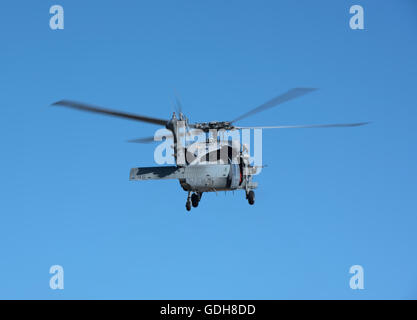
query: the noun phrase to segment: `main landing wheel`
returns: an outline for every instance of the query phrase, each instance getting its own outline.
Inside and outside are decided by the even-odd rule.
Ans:
[[[251,192],[250,190],[247,196],[248,202],[251,206],[252,205],[255,203],[255,195],[254,191],[251,190]]]
[[[194,207],[198,207],[199,202],[200,200],[200,196],[198,194],[194,193],[193,193],[191,197],[192,206]]]
[[[186,210],[189,211],[191,210],[191,193],[189,190],[187,197],[186,206]]]

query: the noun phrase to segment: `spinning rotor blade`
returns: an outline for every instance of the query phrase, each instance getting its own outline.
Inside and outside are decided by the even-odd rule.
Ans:
[[[155,136],[152,136],[141,138],[129,140],[126,142],[133,143],[150,143],[155,142],[162,141],[164,137],[168,139],[172,139],[173,137],[174,136],[170,133],[168,133],[163,135],[154,137]],[[200,133],[202,133],[202,131],[198,130],[191,130],[186,133],[181,133],[180,132],[179,137],[182,137],[186,135],[189,136],[193,135],[197,135]]]
[[[232,122],[232,123],[240,120],[249,116],[281,104],[285,102],[296,98],[304,95],[310,92],[317,90],[316,88],[293,88],[285,93],[280,95],[269,101],[243,114],[237,118],[230,122]]]
[[[321,128],[342,127],[353,127],[365,125],[371,123],[369,122],[360,122],[362,123],[358,123],[338,124],[328,124],[308,125],[292,125],[274,126],[270,126],[240,127],[234,127],[237,129],[276,129],[297,128]]]
[[[153,124],[165,126],[168,120],[161,119],[134,114],[117,111],[94,106],[73,101],[69,100],[61,100],[54,103],[53,102],[53,106],[63,106],[72,108],[84,111],[102,114],[114,116],[132,120],[140,121]]]
[[[182,108],[183,110],[181,100],[177,91],[175,89],[175,98],[177,110],[178,114],[181,114],[182,112]]]
[[[147,137],[141,138],[129,140],[126,142],[133,143],[150,143],[155,142],[155,138],[154,136],[151,136]],[[170,136],[165,136],[168,137]]]

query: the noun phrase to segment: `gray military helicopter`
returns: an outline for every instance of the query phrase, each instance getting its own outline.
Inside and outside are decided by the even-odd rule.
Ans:
[[[294,88],[245,113],[231,121],[218,121],[194,123],[190,123],[180,109],[178,119],[174,111],[171,119],[167,120],[112,110],[68,100],[56,101],[52,106],[62,106],[90,112],[113,116],[163,126],[171,132],[163,137],[173,140],[173,154],[176,166],[145,167],[131,168],[130,173],[130,180],[155,180],[178,179],[181,186],[188,194],[186,202],[186,210],[191,211],[191,206],[196,207],[198,206],[204,192],[232,191],[241,189],[245,191],[246,198],[251,206],[255,203],[255,195],[254,191],[257,187],[257,183],[252,180],[260,167],[251,164],[248,148],[233,141],[220,139],[222,133],[235,130],[252,129],[313,128],[352,127],[360,126],[370,123],[366,122],[339,124],[331,124],[247,127],[236,126],[235,123],[245,118],[316,90],[312,88]],[[197,135],[201,133],[205,134],[205,141],[188,143],[183,141],[185,137]],[[157,137],[152,136],[128,141],[139,143],[147,143],[155,141]],[[180,103],[177,99],[177,104],[181,108]]]

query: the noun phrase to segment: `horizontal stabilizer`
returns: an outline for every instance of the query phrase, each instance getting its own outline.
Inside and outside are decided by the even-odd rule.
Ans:
[[[146,167],[132,168],[130,172],[130,180],[150,180],[171,179],[179,179],[184,178],[184,168],[180,167],[172,166],[166,166],[162,167]]]
[[[132,168],[130,171],[130,180],[150,180],[173,179],[206,179],[207,177],[216,178],[224,178],[228,176],[230,168],[230,164],[223,165],[223,164],[209,164],[205,165],[191,165],[183,167],[170,166],[152,167],[144,167]]]

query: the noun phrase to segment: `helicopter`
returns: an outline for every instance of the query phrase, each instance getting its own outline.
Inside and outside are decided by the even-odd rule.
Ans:
[[[152,124],[165,127],[169,132],[162,137],[154,136],[132,140],[128,142],[147,143],[163,139],[173,139],[172,149],[176,165],[168,166],[146,167],[131,168],[129,179],[133,181],[177,179],[183,190],[187,192],[186,210],[190,211],[192,207],[197,208],[204,192],[211,192],[244,190],[246,199],[251,206],[255,203],[255,190],[258,186],[257,182],[253,181],[253,177],[261,167],[251,163],[247,145],[234,141],[226,140],[219,138],[226,132],[247,129],[268,129],[354,127],[366,125],[370,122],[331,124],[290,125],[247,127],[237,126],[236,122],[253,115],[307,94],[316,90],[316,88],[297,87],[290,90],[244,113],[231,121],[217,121],[190,123],[187,117],[179,109],[179,116],[174,112],[170,119],[164,119],[151,117],[108,109],[92,105],[69,100],[60,100],[51,105],[60,106]],[[205,134],[205,141],[187,142],[185,138],[190,136],[194,137],[201,134]],[[180,103],[177,99],[177,104],[181,107]]]

